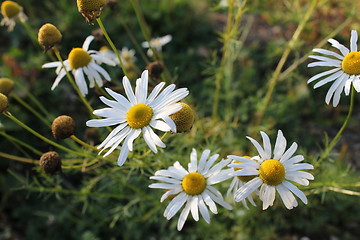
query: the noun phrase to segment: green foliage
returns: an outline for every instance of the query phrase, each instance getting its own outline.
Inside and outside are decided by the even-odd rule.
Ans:
[[[337,1],[320,0],[316,11],[293,46],[284,67],[284,72],[295,63],[301,64],[287,74],[280,76],[270,103],[266,109],[262,123],[254,126],[255,113],[261,106],[275,69],[297,26],[308,9],[310,1],[262,0],[248,1],[245,11],[239,18],[239,22],[231,21],[232,27],[226,30],[228,10],[217,6],[219,1],[161,0],[140,0],[139,2],[151,36],[156,37],[171,34],[174,38],[163,50],[162,56],[171,77],[168,81],[189,89],[191,95],[185,99],[196,111],[196,122],[189,133],[165,135],[164,141],[167,146],[156,154],[149,151],[143,139],[136,139],[134,150],[122,168],[116,165],[118,151],[105,158],[91,149],[82,147],[70,139],[56,142],[85,155],[82,159],[71,153],[61,152],[65,163],[61,175],[46,176],[37,165],[22,163],[0,158],[0,239],[75,239],[88,240],[111,239],[282,239],[309,237],[313,239],[357,239],[360,227],[359,204],[359,170],[348,161],[359,156],[341,153],[326,157],[321,166],[313,171],[315,178],[308,187],[300,187],[307,195],[309,203],[288,211],[277,196],[273,207],[263,212],[260,201],[256,200],[257,206],[246,210],[241,203],[233,204],[234,210],[219,209],[219,214],[211,216],[210,226],[202,219],[196,223],[190,216],[181,232],[175,230],[179,214],[169,221],[162,216],[169,201],[160,202],[161,190],[147,188],[153,181],[149,179],[157,170],[169,168],[176,160],[187,167],[192,147],[200,151],[208,149],[224,158],[229,154],[248,155],[256,153],[245,136],[255,133],[254,138],[259,138],[259,130],[266,131],[273,140],[278,129],[283,129],[289,144],[296,141],[307,162],[315,165],[322,149],[329,144],[324,139],[324,132],[329,132],[330,140],[341,124],[348,109],[348,98],[344,97],[337,109],[324,105],[325,88],[315,94],[305,82],[318,71],[306,68],[301,58],[343,22],[346,17],[352,20],[340,33],[348,34],[351,25],[357,27],[351,0]],[[83,140],[86,130],[85,121],[91,118],[66,79],[53,91],[49,91],[55,78],[54,71],[45,70],[40,67],[54,57],[51,53],[46,55],[32,43],[25,28],[18,22],[13,32],[0,31],[0,76],[14,79],[16,87],[11,100],[10,110],[13,115],[45,137],[51,139],[50,123],[57,115],[66,114],[77,120],[77,136]],[[63,35],[60,51],[65,59],[73,47],[80,47],[86,37],[97,29],[97,25],[87,25],[77,10],[75,1],[29,1],[20,1],[29,17],[28,25],[35,31],[43,24],[48,22],[56,25]],[[131,37],[141,44],[145,39],[130,1],[117,1],[112,9],[106,7],[101,17],[115,45],[120,49],[124,46],[136,49],[138,71],[132,79],[136,79],[147,65]],[[55,150],[53,146],[41,141],[2,115],[0,120],[6,129],[0,131],[0,152],[38,160],[42,152]],[[120,68],[105,67],[113,81],[105,85],[123,93],[121,82],[123,74]],[[48,123],[47,127],[17,100],[15,96],[37,109]],[[94,90],[86,97],[95,109],[103,107],[98,97],[103,93]],[[109,130],[103,128],[98,130],[99,137],[91,140],[96,147],[106,136]],[[213,117],[217,82],[219,86],[218,115]],[[108,43],[103,38],[91,44],[94,50]],[[220,192],[225,193],[230,184],[230,180],[218,184]],[[339,143],[343,148],[353,143],[345,138]],[[347,35],[337,34],[337,39],[348,39]],[[35,151],[23,145],[21,141],[31,146]],[[43,106],[44,110],[39,109],[36,100]],[[20,140],[7,139],[4,134]]]

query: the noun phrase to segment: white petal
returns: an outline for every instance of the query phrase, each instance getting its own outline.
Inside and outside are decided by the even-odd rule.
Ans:
[[[201,215],[207,223],[210,223],[210,217],[209,212],[206,206],[205,207],[204,199],[203,201],[202,196],[200,196],[199,199],[199,208]]]
[[[262,135],[264,150],[265,152],[264,159],[268,159],[271,158],[271,145],[270,140],[268,136],[265,132],[261,131],[260,130],[261,137]]]
[[[274,159],[280,159],[283,154],[284,153],[286,148],[287,142],[286,138],[284,137],[282,131],[280,130],[278,130],[276,141],[274,149]]]
[[[247,136],[248,139],[250,140],[257,150],[262,159],[263,160],[268,158],[264,158],[267,156],[264,150],[256,140],[252,138]]]
[[[190,156],[190,163],[188,164],[188,168],[190,173],[192,172],[196,172],[197,170],[197,153],[195,149],[193,148],[191,153]]]
[[[146,105],[147,103],[147,105],[151,103],[159,93],[164,86],[165,84],[165,82],[162,82],[157,85],[155,87],[150,94],[147,99],[145,103]]]
[[[295,198],[291,192],[285,187],[281,184],[277,186],[276,187],[276,188],[283,202],[286,207],[286,208],[291,209],[294,207],[296,207],[298,204]]]
[[[65,70],[61,70],[55,80],[51,88],[51,90],[54,90],[58,85],[63,78],[66,74],[66,71]]]
[[[339,59],[339,60],[343,60],[344,57],[339,54],[328,50],[316,48],[317,49],[314,49],[311,51],[327,55],[333,56]]]
[[[287,181],[284,181],[282,184],[286,187],[298,197],[299,197],[301,201],[305,204],[307,204],[307,199],[304,193],[300,190],[294,185],[291,183]]]
[[[124,106],[125,109],[129,109],[132,105],[125,97],[120,94],[119,94],[115,92],[109,88],[105,88],[105,89],[110,96],[114,98],[117,102],[119,102],[120,105]],[[106,104],[108,103],[103,102]]]
[[[162,121],[158,120],[155,120],[150,122],[150,126],[161,131],[166,132],[171,130],[169,125]]]
[[[246,183],[242,186],[235,192],[234,197],[235,201],[237,202],[241,201],[245,199],[255,191],[256,191],[258,187],[260,187],[263,182],[259,177],[255,177],[255,178]]]
[[[84,42],[82,48],[84,51],[88,51],[88,50],[90,43],[94,40],[94,36],[91,35],[87,37]]]
[[[191,205],[190,201],[188,201],[185,207],[181,213],[178,221],[177,228],[178,231],[181,231],[190,211]]]
[[[272,206],[275,199],[275,192],[276,194],[275,188],[274,186],[266,185],[268,184],[263,184],[261,187],[259,195],[259,197],[263,202],[263,210],[267,209],[270,206]]]
[[[307,82],[307,84],[308,84],[322,77],[336,72],[342,69],[340,68],[335,68],[324,72],[320,72],[322,73],[317,74],[309,79]]]
[[[157,149],[155,144],[152,139],[149,131],[149,127],[145,127],[141,130],[143,131],[143,136],[146,143],[149,147],[154,153],[157,153]]]
[[[198,205],[198,196],[193,196],[191,202],[190,201],[191,209],[191,213],[192,215],[194,220],[197,221],[199,220]]]
[[[324,85],[327,83],[328,83],[337,79],[343,75],[344,74],[343,71],[339,71],[323,79],[314,85],[314,89],[315,89]]]
[[[137,103],[136,98],[132,89],[130,82],[126,76],[124,76],[122,81],[124,88],[126,94],[131,104],[133,105]]]
[[[345,81],[346,77],[347,79],[347,74],[344,74],[338,78],[331,86],[328,91],[325,98],[325,101],[328,105],[333,95],[336,90],[341,84],[342,81]]]
[[[204,150],[200,158],[198,168],[198,172],[200,172],[201,173],[205,166],[206,162],[206,161],[209,157],[210,153],[210,151],[211,150],[208,149]]]
[[[83,72],[81,68],[78,69],[73,71],[74,77],[75,77],[75,81],[79,89],[83,96],[87,95],[88,91],[87,85],[85,79]]]
[[[176,125],[173,120],[169,117],[167,116],[165,116],[162,118],[165,122],[170,128],[172,132],[176,133]]]
[[[294,142],[290,147],[284,154],[281,158],[280,161],[282,163],[287,161],[296,151],[298,146],[297,143]]]
[[[350,47],[350,51],[353,52],[357,52],[357,46],[358,34],[356,30],[352,30],[351,32]]]
[[[349,53],[349,49],[345,47],[345,46],[341,44],[337,41],[333,39],[329,39],[328,42],[332,44],[332,46],[340,50],[340,51],[343,55],[344,56],[345,56]]]

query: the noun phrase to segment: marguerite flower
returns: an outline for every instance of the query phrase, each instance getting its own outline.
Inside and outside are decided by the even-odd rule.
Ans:
[[[151,49],[152,48],[156,49],[157,51],[161,51],[163,46],[168,43],[172,40],[172,36],[168,34],[168,35],[161,37],[154,38],[149,41],[151,42],[144,42],[142,43],[142,47],[147,48],[149,48],[147,52],[148,56],[152,57],[153,53]]]
[[[68,59],[64,61],[65,69],[62,66],[61,61],[55,62],[47,63],[42,66],[44,68],[51,68],[56,67],[56,74],[58,74],[51,88],[51,91],[55,89],[66,74],[67,71],[71,71],[75,78],[75,81],[80,91],[84,96],[88,93],[88,89],[84,74],[86,75],[89,81],[89,87],[92,88],[95,86],[95,82],[100,88],[103,84],[103,80],[112,81],[108,73],[98,64],[105,63],[112,66],[116,65],[114,61],[110,59],[100,55],[98,51],[92,50],[88,50],[89,46],[94,37],[89,35],[84,42],[82,48],[73,48],[69,54]]]
[[[177,228],[180,232],[191,210],[192,217],[195,221],[199,221],[199,210],[201,215],[207,223],[210,223],[210,217],[208,209],[215,214],[217,214],[217,208],[215,204],[216,203],[230,210],[233,208],[230,205],[224,201],[221,193],[215,188],[212,185],[223,181],[229,178],[230,169],[222,170],[232,160],[222,160],[214,166],[212,166],[219,156],[219,154],[210,155],[210,150],[206,149],[201,156],[199,162],[197,162],[197,153],[195,149],[193,149],[190,155],[190,162],[188,165],[188,171],[183,168],[179,162],[175,162],[174,165],[166,170],[160,170],[154,173],[156,175],[149,178],[163,182],[149,185],[150,188],[158,188],[167,190],[162,196],[160,201],[162,202],[169,197],[176,195],[171,201],[165,210],[164,215],[168,220],[171,219],[185,204],[185,206],[181,213],[178,221]]]
[[[242,170],[239,168],[230,168],[234,170],[234,171],[229,175],[234,176],[229,188],[227,192],[227,196],[230,196],[232,192],[233,196],[239,188],[251,180],[256,177],[256,175],[244,176],[238,176],[238,172],[240,172],[236,170]],[[253,206],[257,206],[256,205],[251,194],[246,198]],[[242,202],[245,207],[245,208],[249,209],[247,205],[246,199],[242,200]],[[237,160],[233,160],[232,163],[241,163],[241,161]],[[252,159],[252,158],[247,156],[243,156],[243,158],[245,158]],[[254,161],[257,161],[258,158],[257,157],[253,157]],[[258,194],[258,191],[256,189],[255,194],[259,195]]]
[[[1,5],[1,12],[4,18],[2,19],[1,24],[3,26],[8,26],[8,31],[12,31],[13,30],[16,23],[15,20],[19,19],[19,20],[23,22],[27,20],[27,16],[24,14],[23,9],[18,3],[11,1],[4,1]]]
[[[352,83],[357,92],[360,92],[360,52],[357,51],[357,45],[358,35],[357,31],[353,30],[352,29],[350,43],[350,50],[339,42],[333,39],[328,40],[331,44],[341,52],[341,55],[335,52],[323,49],[313,49],[313,51],[327,56],[312,55],[308,57],[319,61],[308,64],[308,67],[322,66],[331,67],[333,68],[309,78],[308,83],[310,83],[321,78],[324,78],[313,86],[317,88],[329,82],[333,82],[326,96],[325,101],[328,105],[333,96],[333,106],[336,107],[340,100],[340,96],[343,90],[347,96],[349,94]]]
[[[188,95],[189,91],[185,88],[178,89],[174,91],[176,85],[172,84],[161,91],[165,84],[164,82],[159,83],[152,91],[148,97],[148,71],[146,70],[141,74],[141,79],[137,79],[136,83],[135,94],[133,91],[130,83],[127,77],[124,77],[122,81],[128,100],[122,95],[115,92],[110,89],[106,88],[106,90],[116,101],[110,100],[104,97],[100,97],[100,100],[111,108],[106,108],[95,110],[94,114],[107,119],[95,119],[87,121],[86,125],[90,127],[103,127],[107,126],[118,125],[98,147],[103,149],[111,148],[104,156],[109,155],[124,140],[118,160],[118,165],[122,166],[127,158],[129,151],[133,151],[133,142],[142,132],[145,141],[151,150],[157,154],[157,146],[164,148],[165,144],[161,140],[158,135],[154,133],[153,128],[166,132],[171,130],[176,132],[176,125],[169,116],[181,109],[181,105],[176,103]]]
[[[130,51],[127,47],[123,47],[122,50],[118,50],[120,55],[121,60],[125,68],[128,68],[134,65],[135,61],[136,63],[135,51],[134,49],[130,49]],[[111,59],[118,65],[120,65],[119,59],[118,58],[114,52],[107,47],[106,46],[102,46],[104,47],[101,47],[99,53],[104,56]]]
[[[237,190],[234,196],[236,202],[242,201],[247,198],[260,187],[259,197],[263,202],[263,208],[264,210],[273,205],[276,191],[278,192],[283,202],[289,210],[298,205],[297,201],[293,194],[300,198],[303,203],[307,204],[307,199],[304,193],[300,190],[292,183],[290,181],[307,186],[310,180],[314,179],[313,175],[301,170],[313,169],[313,165],[306,163],[298,163],[304,160],[304,156],[300,155],[293,156],[293,155],[297,149],[297,144],[294,142],[286,152],[286,141],[281,130],[279,129],[273,153],[272,155],[271,144],[268,136],[265,132],[261,132],[264,147],[263,149],[257,141],[249,137],[247,137],[256,148],[260,156],[257,161],[250,159],[233,155],[229,155],[228,158],[234,160],[242,162],[240,163],[233,163],[228,166],[240,169],[236,171],[238,176],[257,176],[246,183]]]

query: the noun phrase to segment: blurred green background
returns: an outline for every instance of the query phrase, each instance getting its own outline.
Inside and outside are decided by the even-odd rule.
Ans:
[[[340,183],[349,190],[356,190],[352,185],[359,183],[360,129],[358,122],[360,117],[359,100],[357,96],[353,116],[334,152],[326,160],[319,171],[314,171],[315,179],[308,188],[304,188],[310,203],[288,211],[277,198],[274,207],[262,212],[260,202],[248,211],[239,203],[235,205],[233,212],[221,209],[218,215],[212,215],[210,226],[203,219],[196,223],[189,217],[182,231],[176,231],[177,215],[168,222],[162,215],[167,203],[160,204],[161,191],[147,188],[152,181],[148,179],[156,170],[167,167],[178,161],[186,165],[193,147],[200,151],[208,148],[224,157],[229,154],[245,154],[253,150],[245,136],[252,132],[266,131],[273,139],[278,129],[282,129],[289,143],[295,141],[299,144],[299,154],[303,154],[307,162],[314,162],[324,147],[327,132],[331,139],[340,127],[348,111],[349,99],[343,95],[339,106],[335,108],[324,103],[327,87],[314,90],[306,84],[306,80],[321,70],[306,68],[308,61],[301,64],[278,83],[262,124],[255,129],[249,128],[255,112],[264,96],[268,82],[297,26],[309,7],[311,1],[301,0],[249,0],[238,31],[242,34],[232,42],[232,66],[225,71],[231,71],[231,77],[223,79],[219,104],[219,118],[213,119],[212,112],[215,89],[215,75],[221,68],[220,64],[223,47],[223,34],[228,15],[227,8],[220,8],[216,0],[138,0],[152,37],[172,34],[173,40],[163,48],[163,58],[175,84],[179,87],[187,87],[191,94],[185,99],[196,111],[197,119],[190,133],[172,135],[166,138],[167,148],[144,159],[130,155],[126,165],[118,168],[115,161],[86,172],[65,169],[61,175],[47,176],[36,166],[0,158],[0,239],[79,239],[83,240],[110,239],[280,239],[288,240],[304,239],[358,239],[360,232],[360,216],[359,197],[341,193],[342,187],[333,189],[325,188]],[[0,29],[0,77],[9,77],[16,82],[14,93],[28,103],[31,91],[50,113],[46,118],[51,121],[60,114],[71,115],[77,122],[77,136],[83,138],[86,131],[85,122],[90,118],[65,78],[54,91],[49,91],[56,76],[53,69],[41,69],[44,63],[52,61],[48,55],[42,53],[40,47],[32,42],[26,29],[18,21],[13,32],[7,32],[5,26]],[[348,46],[351,29],[360,30],[359,19],[357,15],[360,5],[352,0],[319,0],[316,8],[285,64],[284,70],[303,56],[335,29],[346,23],[334,38]],[[63,35],[60,50],[64,59],[73,47],[80,47],[87,36],[99,28],[96,23],[89,26],[77,10],[76,1],[63,0],[53,1],[19,1],[29,19],[28,23],[35,32],[45,23],[55,24]],[[112,1],[105,7],[101,18],[117,48],[135,48],[125,25],[139,44],[145,40],[130,1]],[[7,134],[27,142],[43,152],[55,149],[41,141],[12,122],[4,116],[0,116],[0,121]],[[25,123],[45,136],[51,138],[51,131],[21,105],[10,97],[10,112]],[[17,144],[0,136],[0,152],[39,159],[34,153],[19,149]],[[122,71],[105,66],[113,80],[108,86],[121,88]],[[95,109],[103,106],[98,99],[99,92],[91,90],[87,98]],[[89,47],[96,50],[107,43],[101,36]],[[137,67],[142,70],[147,66],[137,50]],[[95,138],[96,144],[103,140],[105,131],[99,129],[100,138]],[[228,180],[219,186],[224,194],[229,184]],[[139,141],[140,148],[145,144]]]

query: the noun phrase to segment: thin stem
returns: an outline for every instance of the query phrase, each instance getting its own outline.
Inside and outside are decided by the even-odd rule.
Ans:
[[[4,132],[0,131],[0,135],[1,135],[10,140],[11,141],[16,142],[18,144],[23,146],[24,147],[25,147],[30,150],[34,153],[40,156],[43,154],[42,152],[36,149],[30,145],[20,140],[9,135]]]
[[[317,44],[314,48],[320,48],[326,44],[328,40],[329,39],[333,37],[340,32],[352,22],[353,17],[349,17],[333,31]],[[296,61],[284,71],[279,75],[279,81],[283,80],[286,76],[294,70],[301,64],[307,60],[309,55],[312,54],[312,51],[310,51],[302,57]]]
[[[119,52],[110,38],[104,26],[100,17],[96,19],[97,22],[102,31],[110,46],[116,55],[118,59],[123,72],[126,77],[127,73],[127,72],[125,67],[123,63],[120,55]]]
[[[33,108],[20,98],[15,94],[14,93],[13,98],[17,101],[33,114],[40,120],[49,128],[51,128],[51,123],[40,114]]]
[[[73,169],[80,168],[84,168],[88,166],[90,166],[98,162],[100,160],[98,159],[94,159],[94,160],[90,162],[85,164],[83,163],[78,165],[68,166],[62,166],[62,169]]]
[[[320,166],[323,161],[334,147],[338,141],[341,136],[342,133],[346,127],[353,111],[354,103],[354,93],[355,91],[353,87],[352,87],[351,91],[350,102],[349,111],[345,120],[342,126],[336,135],[331,142],[330,142],[321,155],[319,159],[316,163],[314,167],[315,169]]]
[[[4,112],[3,114],[22,127],[31,133],[45,142],[46,142],[56,147],[65,151],[79,156],[86,157],[86,155],[72,150],[54,142],[43,136],[25,124],[19,120],[10,113],[8,112]]]
[[[72,139],[76,142],[85,147],[87,147],[91,149],[96,151],[100,151],[100,150],[93,146],[81,140],[74,135],[72,135],[71,138]]]
[[[139,159],[141,159],[149,155],[152,151],[153,150],[149,150],[145,152],[144,155],[140,156]],[[168,132],[165,132],[161,138],[159,139],[163,140],[166,136]]]
[[[270,80],[269,81],[269,86],[267,91],[262,105],[261,105],[259,110],[255,113],[254,122],[254,126],[256,126],[260,125],[263,119],[265,111],[267,108],[269,104],[276,85],[279,79],[279,76],[286,62],[288,57],[300,35],[310,17],[315,9],[317,5],[317,0],[313,0],[310,7],[305,14],[297,28],[293,36],[283,54]]]
[[[138,54],[139,53],[146,64],[149,64],[150,62],[146,56],[143,51],[143,48],[139,45],[134,36],[125,22],[121,19],[120,20],[120,21],[124,27],[132,42],[137,50]]]
[[[39,109],[44,115],[49,116],[51,115],[45,108],[37,99],[25,86],[17,81],[15,81],[16,86],[20,88],[24,91],[26,91],[26,95],[29,96],[30,100],[33,101],[33,102]]]
[[[40,45],[38,43],[36,33],[35,35],[34,31],[26,21],[20,21],[22,25],[23,25],[30,37],[32,41],[35,46],[35,47],[40,48]]]
[[[66,72],[66,75],[69,81],[77,93],[79,97],[84,104],[87,108],[91,116],[93,116],[93,109],[87,101],[86,99],[80,91],[75,82],[73,78],[69,72],[67,70],[64,64],[64,62],[60,54],[59,50],[55,47],[53,47],[54,52],[58,60],[61,62],[63,70]]]
[[[28,163],[33,164],[37,164],[38,161],[33,159],[25,158],[12,155],[1,152],[0,153],[0,157],[2,157],[12,160],[20,162]]]

